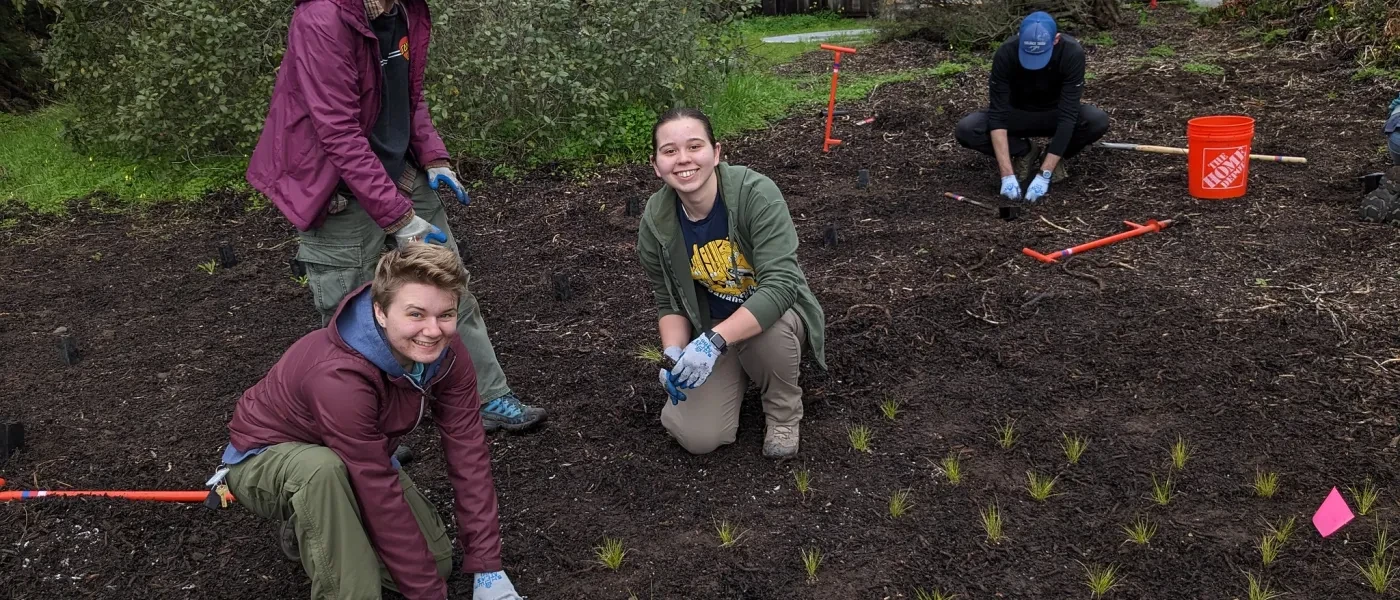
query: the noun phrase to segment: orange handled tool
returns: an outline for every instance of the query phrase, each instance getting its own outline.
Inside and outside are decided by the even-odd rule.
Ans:
[[[1030,248],[1023,248],[1023,253],[1043,263],[1054,263],[1061,259],[1067,258],[1073,255],[1128,239],[1147,233],[1160,231],[1170,226],[1175,222],[1171,219],[1166,219],[1161,221],[1149,220],[1146,225],[1141,225],[1128,221],[1123,222],[1131,229],[1127,231],[1066,249],[1046,254],[1042,254]]]
[[[0,502],[9,501],[34,499],[47,497],[80,496],[92,496],[121,498],[131,500],[136,500],[195,503],[204,502],[209,496],[210,492],[206,490],[192,491],[127,491],[79,490],[32,491],[18,491],[0,492]],[[229,495],[226,499],[231,500],[233,496]]]
[[[834,52],[834,60],[828,106],[826,113],[826,121],[823,146],[823,152],[829,152],[830,147],[841,144],[841,140],[832,138],[833,119],[837,85],[840,69],[841,57],[843,53],[856,53],[855,49],[821,43],[820,48]]]

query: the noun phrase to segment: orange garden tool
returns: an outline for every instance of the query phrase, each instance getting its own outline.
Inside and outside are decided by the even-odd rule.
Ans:
[[[833,51],[834,59],[828,107],[826,113],[826,122],[823,146],[823,152],[829,152],[830,147],[841,144],[841,140],[832,138],[832,129],[837,86],[840,69],[841,57],[843,53],[856,53],[856,49],[826,44],[820,44],[821,49]]]
[[[1162,146],[1123,143],[1101,142],[1099,146],[1111,149],[1120,149],[1151,153],[1166,154],[1189,155],[1189,149],[1185,148]],[[1291,156],[1259,154],[1249,154],[1251,160],[1293,164],[1307,164],[1307,158]]]
[[[1023,253],[1043,263],[1054,263],[1062,259],[1093,249],[1108,245],[1147,233],[1160,231],[1181,220],[1166,219],[1161,221],[1149,220],[1146,225],[1141,225],[1128,221],[1123,221],[1130,229],[1124,232],[1058,251],[1048,254],[1042,254],[1030,248],[1023,248]]]
[[[211,495],[210,490],[184,491],[117,491],[95,490],[71,490],[37,491],[16,491],[0,492],[0,502],[51,497],[93,496],[119,498],[135,500],[194,503],[205,502]],[[224,504],[234,499],[221,485],[219,493]]]

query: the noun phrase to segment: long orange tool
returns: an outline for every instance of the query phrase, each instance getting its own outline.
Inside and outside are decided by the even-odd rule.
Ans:
[[[77,496],[89,496],[110,497],[137,500],[196,503],[205,501],[209,495],[209,491],[205,490],[193,491],[125,491],[79,490],[32,491],[18,491],[0,492],[0,502],[9,501],[34,499],[46,497]]]
[[[1042,254],[1030,248],[1023,248],[1023,253],[1043,263],[1054,263],[1061,259],[1093,249],[1108,245],[1147,233],[1160,231],[1172,225],[1173,219],[1166,219],[1161,221],[1149,220],[1146,225],[1141,225],[1128,221],[1123,222],[1131,229],[1127,231],[1066,249],[1046,254]]]
[[[842,53],[856,53],[856,49],[826,44],[820,44],[821,49],[833,51],[834,59],[828,107],[826,114],[826,122],[823,146],[823,152],[829,152],[830,147],[841,144],[841,140],[832,138],[832,130],[837,87]]]

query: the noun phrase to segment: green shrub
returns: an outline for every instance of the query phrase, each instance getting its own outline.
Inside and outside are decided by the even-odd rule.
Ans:
[[[1201,23],[1208,25],[1230,22],[1257,27],[1266,46],[1289,40],[1307,40],[1324,46],[1328,52],[1341,58],[1356,59],[1361,65],[1387,67],[1400,66],[1400,46],[1393,31],[1387,32],[1395,2],[1391,0],[1352,0],[1344,3],[1331,0],[1227,0],[1201,16]]]
[[[726,23],[755,0],[432,0],[434,27],[425,93],[436,125],[453,153],[524,162],[561,158],[602,158],[645,155],[654,112],[679,102],[696,103],[703,80],[735,69],[728,50],[735,45]],[[130,155],[193,156],[248,153],[259,135],[284,47],[293,2],[286,0],[144,0],[140,3],[99,0],[48,0],[61,14],[45,61],[60,90],[77,111],[67,131],[73,141]]]

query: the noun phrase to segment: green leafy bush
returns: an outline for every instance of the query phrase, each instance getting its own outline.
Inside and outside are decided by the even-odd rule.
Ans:
[[[1394,18],[1394,0],[1352,0],[1344,3],[1331,0],[1225,0],[1222,4],[1201,16],[1202,23],[1208,25],[1229,22],[1252,26],[1259,31],[1263,42],[1270,45],[1289,40],[1305,40],[1325,48],[1338,57],[1354,59],[1363,66],[1391,67],[1400,66],[1400,19]]]
[[[733,69],[727,21],[757,0],[429,0],[435,22],[425,92],[436,125],[453,153],[525,162],[562,158],[618,158],[646,155],[654,112],[679,102],[696,103],[705,84]],[[47,0],[60,11],[46,65],[78,115],[67,127],[71,139],[79,144],[139,155],[186,156],[248,153],[260,132],[285,42],[293,4],[290,0],[144,0],[138,3],[97,0]]]

